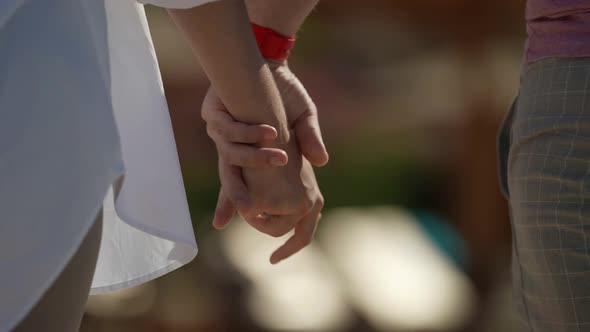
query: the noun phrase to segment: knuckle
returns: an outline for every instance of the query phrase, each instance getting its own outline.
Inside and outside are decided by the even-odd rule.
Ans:
[[[208,106],[207,108],[204,104],[201,109],[200,115],[202,119],[206,122],[208,121],[209,111]]]
[[[218,127],[212,124],[207,124],[207,133],[210,138],[217,142],[223,141],[223,137],[220,133],[220,131]]]
[[[317,106],[313,100],[312,100],[310,96],[308,100],[309,105],[308,112],[314,116],[317,116],[318,111],[317,110]]]
[[[213,139],[217,136],[216,135],[214,128],[209,124],[207,124],[206,129],[207,135],[212,139]]]
[[[320,196],[317,201],[316,203],[319,210],[321,211],[325,206],[325,200],[323,196]]]
[[[299,208],[306,213],[310,211],[313,207],[314,205],[314,201],[310,198],[306,197],[306,198],[301,200],[299,204]]]
[[[217,135],[224,138],[225,139],[227,139],[226,131],[225,128],[217,126],[216,127],[215,125],[214,130],[216,134]]]

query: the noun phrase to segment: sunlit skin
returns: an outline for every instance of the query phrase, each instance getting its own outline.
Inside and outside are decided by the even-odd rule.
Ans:
[[[260,57],[247,19],[273,28],[272,20],[277,20],[279,30],[284,34],[294,33],[317,1],[269,2],[255,1],[247,2],[249,13],[243,1],[227,0],[204,5],[207,9],[169,10],[175,22],[185,33],[212,83],[212,87],[204,102],[203,117],[209,122],[208,133],[216,143],[219,154],[219,170],[222,187],[220,193],[214,225],[221,228],[227,224],[236,211],[251,225],[260,231],[273,236],[281,236],[295,229],[295,235],[271,255],[271,263],[276,263],[292,255],[307,245],[313,237],[323,206],[323,200],[311,164],[322,165],[327,162],[328,157],[321,139],[315,106],[299,81],[290,71],[286,63],[268,63]],[[259,150],[246,150],[247,146],[237,146],[243,143],[256,145]],[[270,217],[260,218],[262,212]],[[220,116],[225,111],[226,117]]]
[[[202,117],[207,123],[207,132],[216,144],[220,156],[219,169],[222,186],[219,197],[213,224],[218,229],[225,227],[238,210],[249,224],[260,231],[273,236],[281,236],[293,229],[295,234],[282,246],[272,254],[270,261],[276,263],[294,254],[309,244],[312,240],[319,221],[324,203],[313,172],[312,165],[320,167],[326,164],[329,158],[321,136],[316,107],[303,85],[290,70],[286,61],[281,62],[267,61],[283,100],[289,128],[294,133],[286,145],[276,146],[272,142],[277,135],[273,127],[262,125],[248,125],[235,121],[228,113],[221,99],[211,90],[207,93],[202,110]],[[294,35],[318,0],[280,1],[246,0],[250,21],[272,29],[284,35]],[[290,182],[276,183],[273,191],[256,190],[257,186],[265,187],[273,184],[270,180],[265,183],[254,183],[241,176],[239,166],[265,169],[273,167],[282,174],[300,174],[292,177]],[[263,219],[256,217],[263,212],[271,215],[271,219]],[[290,203],[291,207],[276,203],[278,197],[281,201]],[[306,210],[305,214],[296,214],[302,210]],[[284,150],[273,149],[273,145]],[[249,207],[240,209],[240,205]]]
[[[249,194],[251,188],[242,177],[240,167],[256,167],[262,169],[273,167],[288,169],[301,175],[289,183],[287,188],[276,187],[277,191],[271,195],[271,199],[285,194],[285,200],[291,203],[308,204],[304,215],[292,215],[287,218],[276,218],[274,211],[282,212],[271,205],[257,205],[245,213],[258,213],[265,212],[272,215],[271,219],[253,218],[245,218],[248,223],[259,231],[274,236],[281,236],[294,229],[295,233],[285,244],[275,251],[271,257],[271,262],[276,263],[292,255],[308,245],[311,241],[320,218],[324,202],[316,181],[310,162],[315,166],[324,166],[328,160],[328,155],[322,140],[315,108],[302,85],[295,84],[289,89],[280,89],[284,92],[285,107],[289,116],[293,118],[292,125],[295,135],[291,135],[292,139],[287,145],[281,146],[284,150],[260,147],[252,145],[267,146],[269,139],[276,137],[276,129],[266,125],[248,125],[235,121],[224,108],[220,100],[212,89],[208,91],[202,110],[202,116],[207,122],[207,131],[216,144],[220,156],[219,169],[222,187],[218,201],[213,224],[217,229],[222,229],[230,222],[236,211],[233,202],[247,197],[254,198],[252,204],[257,201],[264,203],[269,197],[256,199],[256,194]],[[308,201],[297,203],[301,196],[300,191]]]

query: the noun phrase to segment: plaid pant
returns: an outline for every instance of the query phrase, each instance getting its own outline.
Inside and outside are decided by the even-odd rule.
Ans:
[[[513,282],[516,307],[526,331],[544,332],[575,331],[590,331],[590,87],[590,58],[550,58],[533,63],[524,69],[518,96],[506,117],[499,136],[499,154],[501,182],[510,204],[513,234]]]

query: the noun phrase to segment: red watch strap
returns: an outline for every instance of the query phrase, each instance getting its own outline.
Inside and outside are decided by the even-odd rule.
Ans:
[[[252,28],[259,48],[264,58],[280,61],[287,59],[295,43],[295,37],[287,37],[280,34],[271,29],[252,23]]]

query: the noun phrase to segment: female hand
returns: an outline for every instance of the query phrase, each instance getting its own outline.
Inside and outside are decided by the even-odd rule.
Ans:
[[[277,138],[276,130],[272,127],[267,125],[247,125],[234,120],[228,112],[220,99],[211,88],[207,94],[203,103],[201,114],[207,125],[208,134],[218,146],[222,146],[232,160],[228,160],[231,164],[246,167],[263,167],[282,166],[284,156],[275,150],[259,149],[247,144],[267,143]],[[284,104],[289,126],[293,130],[302,153],[315,167],[322,167],[330,160],[322,138],[318,117],[318,112],[315,104],[300,81],[291,71],[286,62],[280,62],[269,60],[268,64]]]

